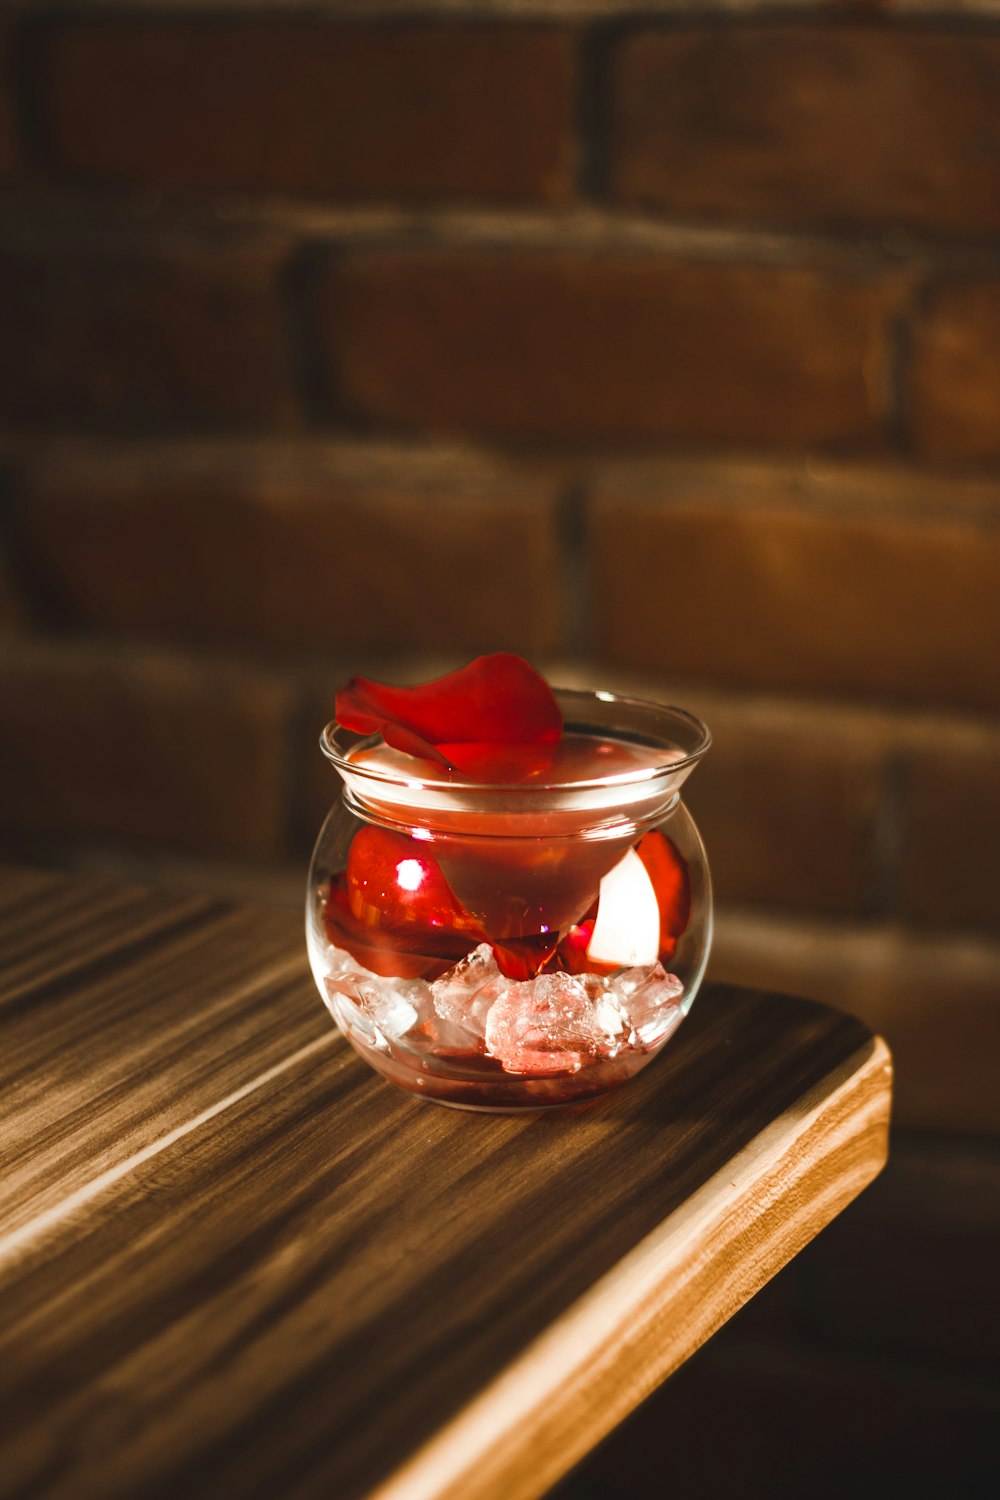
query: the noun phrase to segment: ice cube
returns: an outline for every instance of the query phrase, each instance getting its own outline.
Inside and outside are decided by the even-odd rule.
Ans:
[[[579,1071],[583,1066],[609,1054],[609,1035],[595,1013],[595,1006],[584,980],[577,976],[544,973],[524,982],[501,981],[490,987],[495,995],[486,1020],[486,1043],[488,1052],[500,1061],[506,1072],[539,1076]]]
[[[643,1050],[650,1050],[662,1044],[673,1032],[684,1017],[680,1002],[684,993],[684,986],[676,975],[669,973],[658,963],[619,971],[609,979],[609,994],[618,1004],[634,1040],[632,1044]]]
[[[366,1014],[388,1040],[397,1040],[408,1032],[419,1021],[419,1011],[408,994],[396,987],[397,981],[376,978],[360,982],[358,988],[362,997],[362,1006]]]
[[[488,987],[500,980],[501,974],[489,943],[482,943],[431,984],[434,1011],[441,1020],[464,1034],[466,1041],[471,1037],[481,1042],[485,1035],[487,1013],[496,995]]]
[[[367,1040],[372,1027],[378,1031],[371,1044],[378,1045],[386,1040],[395,1040],[403,1036],[431,1013],[431,987],[424,981],[379,976],[366,969],[345,952],[331,947],[325,987],[331,1002],[339,1001],[347,1024],[355,1023],[362,1039]],[[354,1012],[360,1012],[361,1021]]]
[[[628,1018],[624,1015],[619,1003],[612,993],[604,993],[594,1003],[594,1018],[606,1040],[607,1055],[614,1055],[628,1037],[629,1029]]]
[[[364,1044],[384,1050],[387,1045],[384,1038],[366,1015],[360,1005],[328,980],[327,985],[328,1007],[337,1022],[352,1036]]]

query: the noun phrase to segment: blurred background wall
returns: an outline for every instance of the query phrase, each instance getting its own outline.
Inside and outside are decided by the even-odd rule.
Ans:
[[[493,648],[524,652],[556,680],[629,688],[685,703],[709,719],[717,744],[689,789],[713,862],[721,908],[715,976],[803,992],[855,1011],[887,1036],[898,1058],[898,1130],[892,1171],[676,1389],[766,1432],[767,1411],[840,1412],[846,1457],[878,1441],[890,1466],[943,1432],[975,1483],[985,1411],[995,1411],[996,1308],[968,1289],[1000,1247],[1000,253],[1000,8],[991,0],[757,4],[752,0],[393,0],[300,4],[293,0],[8,3],[0,20],[0,823],[10,857],[298,901],[307,851],[335,787],[315,745],[337,683],[355,671],[421,677]],[[760,1456],[763,1495],[787,1483]]]

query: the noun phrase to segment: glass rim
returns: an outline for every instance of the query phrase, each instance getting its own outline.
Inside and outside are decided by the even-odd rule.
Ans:
[[[460,789],[531,796],[569,791],[588,791],[655,781],[658,777],[673,776],[694,766],[712,746],[712,735],[707,725],[693,713],[679,706],[601,689],[586,689],[552,686],[561,708],[576,704],[600,704],[661,717],[670,716],[682,723],[694,737],[694,744],[677,759],[593,778],[518,782],[512,781],[478,782],[457,771],[436,775],[413,775],[371,766],[350,757],[362,744],[378,742],[379,736],[345,729],[332,719],[322,730],[319,742],[324,755],[341,773],[385,787],[419,787],[431,792],[453,792]],[[684,747],[663,743],[662,749],[675,751]],[[343,744],[347,736],[352,741],[348,747]],[[623,732],[618,738],[628,738]]]

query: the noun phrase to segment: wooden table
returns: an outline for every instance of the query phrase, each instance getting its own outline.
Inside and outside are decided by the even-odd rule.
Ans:
[[[618,1095],[579,1113],[519,1118],[463,1114],[422,1103],[376,1079],[337,1035],[310,982],[300,924],[291,914],[30,872],[5,872],[0,888],[0,1495],[12,1497],[235,1497],[511,1500],[540,1495],[746,1301],[877,1173],[885,1158],[891,1068],[885,1045],[849,1016],[797,999],[709,985],[665,1055]]]

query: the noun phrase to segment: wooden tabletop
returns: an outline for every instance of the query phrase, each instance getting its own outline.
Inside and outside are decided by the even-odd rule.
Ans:
[[[891,1068],[885,1045],[851,1017],[799,999],[708,985],[666,1053],[616,1095],[579,1112],[519,1117],[464,1114],[419,1101],[377,1079],[337,1035],[309,979],[301,925],[291,914],[32,872],[0,876],[0,1489],[2,1497],[234,1497],[516,1500],[541,1494],[753,1294],[875,1175],[885,1159]]]

